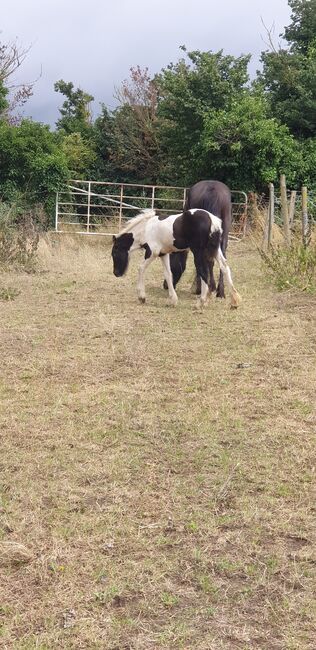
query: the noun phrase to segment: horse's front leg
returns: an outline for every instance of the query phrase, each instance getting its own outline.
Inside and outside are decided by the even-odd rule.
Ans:
[[[170,302],[172,306],[176,306],[178,301],[177,295],[173,285],[173,278],[170,265],[170,256],[171,255],[167,254],[160,257],[163,265],[164,275],[168,288]]]
[[[146,270],[156,257],[156,256],[152,254],[152,255],[143,261],[140,266],[138,271],[138,275],[137,290],[138,298],[141,303],[145,303],[146,299],[145,290],[144,275]]]

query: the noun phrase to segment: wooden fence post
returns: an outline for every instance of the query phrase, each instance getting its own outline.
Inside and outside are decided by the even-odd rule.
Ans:
[[[291,191],[291,192],[289,208],[289,224],[291,228],[293,226],[295,211],[296,196],[297,192],[295,190]]]
[[[268,238],[267,245],[268,243],[268,248],[270,247],[272,236],[272,230],[274,222],[274,184],[270,182],[269,187],[269,221]]]
[[[262,244],[263,250],[268,250],[270,246],[271,242],[272,234],[272,228],[274,220],[274,187],[273,183],[269,183],[269,202],[266,217],[263,236],[263,242]]]
[[[281,212],[283,220],[283,227],[285,244],[289,247],[291,242],[291,237],[289,224],[288,205],[287,200],[286,181],[285,176],[283,173],[280,178],[281,202]]]
[[[302,242],[305,247],[307,245],[308,229],[308,216],[307,195],[307,187],[303,185],[302,190]]]

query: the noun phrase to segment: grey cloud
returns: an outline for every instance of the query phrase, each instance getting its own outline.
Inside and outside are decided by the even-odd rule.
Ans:
[[[35,0],[19,0],[6,4],[1,11],[1,40],[5,42],[17,38],[21,46],[33,45],[17,78],[18,82],[32,80],[41,75],[34,88],[34,95],[25,108],[25,115],[53,124],[58,116],[58,107],[63,99],[53,91],[54,82],[61,78],[83,88],[95,96],[94,114],[98,112],[100,101],[113,108],[115,104],[113,97],[114,87],[127,77],[132,65],[148,66],[151,73],[155,73],[172,61],[176,61],[180,55],[179,46],[184,43],[188,49],[215,50],[221,49],[236,56],[242,53],[253,54],[250,70],[252,75],[259,66],[260,53],[265,47],[262,37],[264,33],[261,17],[269,28],[274,22],[276,39],[290,19],[290,12],[286,0],[240,0],[236,2],[232,0],[155,0],[151,1],[139,0],[96,1],[70,0],[47,0],[40,3]]]

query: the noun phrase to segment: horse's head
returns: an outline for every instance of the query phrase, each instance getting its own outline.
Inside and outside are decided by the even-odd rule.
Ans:
[[[134,237],[132,233],[124,233],[118,236],[113,236],[112,258],[113,260],[113,272],[116,277],[122,277],[126,273],[128,266],[130,249],[134,241]]]

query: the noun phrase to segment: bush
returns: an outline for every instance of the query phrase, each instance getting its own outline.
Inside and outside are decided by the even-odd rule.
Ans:
[[[29,120],[23,120],[20,125],[12,125],[0,121],[0,196],[2,201],[12,204],[19,203],[28,209],[39,203],[44,204],[47,212],[53,216],[56,192],[68,178],[68,171],[65,153],[61,150],[57,135],[50,131],[48,127]]]
[[[18,269],[22,269],[27,272],[34,272],[36,265],[36,257],[39,238],[38,216],[39,208],[19,214],[14,206],[10,206],[0,202],[0,266],[3,268],[12,267]]]
[[[271,247],[268,252],[260,251],[261,256],[267,266],[271,276],[276,285],[279,290],[296,289],[303,291],[314,292],[316,289],[316,244],[314,243],[305,248],[299,241],[294,241],[289,249],[283,246]]]

